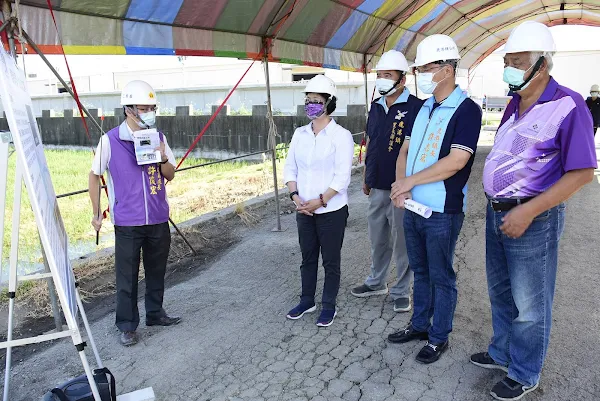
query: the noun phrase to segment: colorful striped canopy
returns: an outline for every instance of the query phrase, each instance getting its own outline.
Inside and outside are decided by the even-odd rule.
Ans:
[[[535,20],[551,26],[561,24],[600,25],[600,0],[439,0],[134,0],[52,0],[65,52],[69,54],[131,54],[219,56],[242,58],[256,58],[264,48],[265,39],[272,38],[269,56],[272,61],[362,72],[365,65],[370,69],[384,50],[395,49],[404,53],[409,61],[415,58],[417,44],[427,35],[442,33],[452,36],[461,50],[461,68],[473,68],[495,49],[502,45],[515,25],[524,20]],[[25,29],[42,50],[50,54],[60,53],[60,42],[45,0],[21,0],[19,8],[19,17]]]

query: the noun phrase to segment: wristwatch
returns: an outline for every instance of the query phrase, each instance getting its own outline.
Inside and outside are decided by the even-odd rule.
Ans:
[[[293,197],[296,195],[299,195],[299,192],[298,191],[294,191],[289,194],[291,200],[293,201]]]

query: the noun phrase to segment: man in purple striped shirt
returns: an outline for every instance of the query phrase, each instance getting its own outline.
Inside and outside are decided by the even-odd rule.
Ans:
[[[486,160],[483,177],[484,189],[488,198],[486,229],[486,271],[492,311],[493,336],[487,352],[471,355],[471,362],[478,366],[507,372],[507,376],[492,388],[491,395],[498,400],[517,400],[537,388],[548,345],[552,320],[551,315],[558,261],[558,245],[564,226],[565,201],[592,180],[597,163],[591,117],[584,100],[579,94],[558,84],[550,74],[555,46],[551,33],[545,25],[528,20],[513,30],[504,48],[504,80],[515,94],[506,110],[496,135],[494,145]]]

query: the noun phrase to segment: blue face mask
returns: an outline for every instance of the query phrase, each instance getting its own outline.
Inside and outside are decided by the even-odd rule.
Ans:
[[[525,79],[524,78],[526,71],[521,70],[513,67],[504,67],[503,78],[504,82],[513,87],[520,87],[518,90],[523,90],[528,86],[531,81],[524,85]],[[523,85],[522,87],[519,86]]]
[[[526,70],[521,70],[510,66],[504,68],[503,77],[504,82],[508,84],[510,89],[515,92],[520,91],[528,87],[531,82],[535,77],[541,66],[544,58],[540,57],[537,62]],[[525,76],[530,69],[534,69],[527,80],[525,80]]]

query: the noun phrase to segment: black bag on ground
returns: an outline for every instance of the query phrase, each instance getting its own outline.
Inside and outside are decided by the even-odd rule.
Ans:
[[[86,374],[83,375],[64,383],[45,394],[42,401],[95,401]],[[93,374],[102,401],[116,401],[116,385],[114,377],[110,371],[106,368],[94,370]]]

